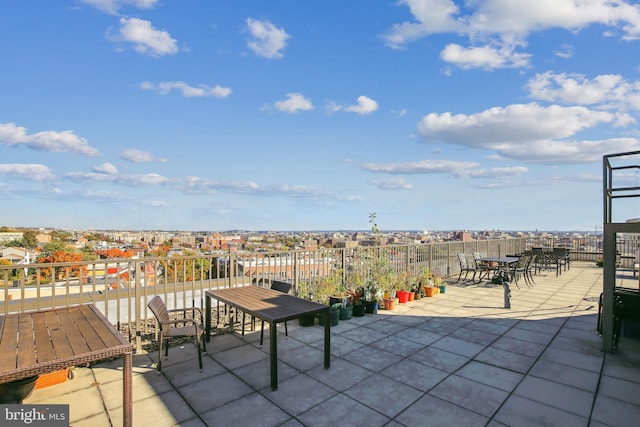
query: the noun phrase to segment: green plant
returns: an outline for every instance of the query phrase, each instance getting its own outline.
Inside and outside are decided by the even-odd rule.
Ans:
[[[316,300],[316,296],[318,293],[318,286],[317,282],[313,282],[302,280],[296,285],[295,292],[297,297],[309,300],[314,301]]]
[[[430,267],[426,267],[426,268],[422,270],[422,272],[420,276],[420,285],[423,287],[430,287],[434,286],[433,281],[433,276]]]

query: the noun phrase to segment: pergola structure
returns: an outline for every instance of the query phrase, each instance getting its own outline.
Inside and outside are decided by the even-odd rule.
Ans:
[[[631,233],[640,234],[640,221],[621,221],[614,217],[613,207],[616,200],[616,205],[627,202],[638,203],[640,194],[640,151],[612,154],[603,156],[603,269],[602,324],[603,350],[610,353],[615,352],[616,340],[615,319],[616,315],[615,309],[616,289],[617,249],[616,242],[617,235],[621,233]],[[635,184],[629,182],[630,173],[636,172]],[[638,299],[640,299],[640,292],[638,292]]]

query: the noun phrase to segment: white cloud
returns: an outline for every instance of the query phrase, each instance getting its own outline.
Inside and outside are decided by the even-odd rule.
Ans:
[[[483,169],[462,169],[455,172],[453,175],[464,178],[496,178],[511,177],[521,175],[529,171],[527,167],[518,166],[516,167],[503,167]]]
[[[286,33],[284,29],[275,27],[270,21],[256,20],[251,18],[247,18],[246,22],[248,30],[252,38],[247,43],[248,47],[257,55],[263,57],[271,59],[283,57],[283,52],[287,45],[287,40],[292,37]]]
[[[124,6],[130,6],[135,7],[141,9],[151,9],[157,4],[158,0],[79,0],[80,2],[94,7],[104,12],[111,14],[117,14],[120,8]]]
[[[385,44],[395,49],[399,49],[404,48],[407,43],[417,40],[431,34],[452,32],[457,33],[465,30],[465,23],[456,17],[459,13],[458,7],[450,0],[400,0],[397,4],[404,4],[408,6],[416,21],[412,22],[407,22],[393,25],[392,29],[384,36]]]
[[[640,81],[629,82],[620,75],[599,75],[589,80],[585,75],[577,74],[545,72],[534,76],[528,82],[526,86],[530,93],[530,97],[535,99],[566,104],[593,105],[598,105],[605,108],[616,109],[629,109],[640,110]]]
[[[418,124],[419,134],[428,142],[439,142],[494,151],[501,157],[536,162],[565,163],[575,163],[594,160],[608,152],[629,151],[640,148],[640,141],[633,138],[620,138],[597,141],[571,141],[566,139],[581,131],[602,124],[613,124],[633,120],[627,115],[602,111],[596,111],[580,106],[563,107],[556,105],[545,107],[533,103],[511,105],[504,108],[496,107],[472,115],[444,113],[440,114],[432,113],[424,117]]]
[[[102,164],[93,168],[93,172],[100,173],[112,175],[117,174],[118,172],[117,168],[112,164],[108,162],[106,162]]]
[[[110,169],[107,167],[94,168],[94,172],[71,172],[64,175],[67,180],[76,183],[92,183],[89,187],[98,194],[106,195],[111,194],[119,194],[96,189],[94,183],[101,183],[119,185],[130,187],[160,187],[164,190],[168,189],[177,191],[187,195],[215,194],[219,192],[263,196],[277,196],[310,199],[318,200],[322,198],[325,202],[332,203],[337,200],[348,201],[362,201],[361,196],[333,192],[310,186],[290,184],[266,185],[260,185],[251,181],[227,181],[194,176],[184,177],[169,177],[153,173],[132,175],[113,173],[105,173],[96,169]]]
[[[559,57],[564,59],[568,59],[572,57],[573,55],[573,47],[570,45],[566,44],[562,44],[561,46],[554,51],[555,55]]]
[[[140,84],[140,88],[144,90],[154,91],[162,95],[167,95],[173,90],[177,90],[181,92],[184,97],[211,97],[224,98],[230,95],[232,91],[230,88],[225,88],[219,85],[213,87],[202,84],[195,86],[191,86],[181,81],[174,81],[172,82],[161,82],[157,84],[149,82],[144,82]]]
[[[13,163],[11,164],[0,164],[0,174],[8,176],[23,178],[34,181],[48,181],[54,179],[55,177],[51,171],[47,166],[40,164],[23,164]]]
[[[519,166],[513,167],[506,167],[483,169],[478,162],[441,160],[421,160],[421,161],[401,163],[390,163],[386,164],[366,163],[360,166],[365,170],[376,173],[399,174],[448,174],[455,177],[462,178],[497,178],[510,177],[523,174],[528,172],[528,168]],[[395,184],[400,188],[404,183],[410,186],[404,188],[412,188],[412,185],[401,180],[373,181],[369,182],[375,185],[389,185],[389,189]]]
[[[167,162],[167,159],[157,157],[152,154],[151,153],[133,148],[127,148],[122,151],[121,156],[122,159],[136,163],[153,162]]]
[[[370,180],[369,184],[377,187],[384,190],[405,190],[412,189],[414,185],[401,178],[391,178],[393,179],[377,180]]]
[[[11,146],[16,146],[23,145],[32,149],[53,152],[75,152],[90,156],[95,156],[99,154],[98,150],[88,144],[86,139],[76,135],[70,130],[60,132],[54,131],[45,131],[32,134],[27,134],[27,129],[12,123],[0,123],[0,144],[5,144]]]
[[[144,54],[148,54],[152,56],[160,56],[177,53],[178,49],[176,40],[172,38],[167,31],[158,30],[153,28],[150,21],[134,18],[126,18],[122,17],[120,21],[119,35],[111,38],[116,41],[120,41],[132,43],[135,51]]]
[[[88,181],[103,182],[109,182],[123,185],[136,187],[139,186],[151,186],[168,185],[176,182],[176,180],[154,173],[133,175],[96,173],[72,172],[65,174],[65,178],[75,182],[84,182]]]
[[[383,37],[386,45],[394,49],[404,49],[407,44],[433,34],[451,33],[468,37],[470,46],[449,45],[441,54],[442,59],[465,68],[472,68],[476,65],[482,68],[488,68],[497,63],[497,68],[507,65],[513,67],[520,67],[528,65],[528,54],[515,51],[513,45],[523,45],[527,36],[531,33],[556,28],[574,32],[593,25],[597,25],[623,32],[622,39],[632,40],[640,38],[640,6],[623,0],[499,0],[471,1],[465,2],[465,7],[470,13],[463,13],[452,0],[400,0],[399,4],[408,6],[414,21],[395,24]],[[563,49],[560,54],[566,56],[570,51]]]
[[[278,101],[274,103],[274,107],[278,110],[286,112],[293,113],[300,111],[306,111],[313,110],[313,105],[310,100],[306,99],[302,94],[298,93],[287,93],[287,99],[283,101]]]
[[[527,66],[529,62],[530,55],[525,53],[515,53],[513,46],[507,46],[497,47],[486,45],[487,46],[465,48],[457,44],[449,44],[441,53],[441,57],[444,61],[452,64],[464,69],[481,68],[486,69],[511,68],[517,68]]]
[[[367,171],[378,173],[401,174],[418,174],[441,173],[450,173],[455,174],[462,170],[467,170],[479,167],[479,162],[458,161],[440,160],[424,160],[412,162],[379,164],[375,163],[365,163],[360,166]]]
[[[349,112],[353,112],[362,115],[366,115],[371,113],[377,110],[378,106],[377,102],[372,99],[365,96],[359,96],[357,99],[357,105],[349,106],[345,107],[343,111]]]

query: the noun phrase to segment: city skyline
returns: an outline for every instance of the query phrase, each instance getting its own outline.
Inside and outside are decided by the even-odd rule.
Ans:
[[[370,229],[369,216],[374,211],[381,230],[535,230],[592,232],[602,225],[602,155],[640,150],[637,125],[640,108],[640,64],[636,56],[640,35],[640,5],[628,2],[541,0],[467,2],[446,0],[352,1],[339,4],[320,2],[162,2],[155,0],[74,0],[34,3],[9,0],[0,5],[0,51],[7,66],[0,86],[0,196],[3,200],[3,225],[17,227],[35,225],[64,229],[332,231]],[[617,221],[640,217],[639,204],[630,200],[614,211]],[[639,184],[638,173],[620,174],[618,183]]]

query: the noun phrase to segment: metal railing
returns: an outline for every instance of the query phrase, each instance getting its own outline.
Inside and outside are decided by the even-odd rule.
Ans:
[[[551,236],[545,237],[527,238],[527,249],[534,247],[567,247],[571,249],[571,260],[590,261],[597,261],[602,260],[603,254],[603,241],[602,237],[582,237],[578,238],[570,237],[560,237]],[[638,253],[640,253],[640,235],[634,234],[627,234],[616,239],[617,266],[621,268],[631,269],[637,261]]]
[[[145,304],[156,295],[161,295],[169,308],[203,307],[205,292],[210,289],[240,286],[276,279],[290,281],[295,289],[301,282],[317,281],[329,275],[338,274],[343,281],[348,281],[353,270],[361,269],[365,276],[372,274],[370,267],[375,260],[383,259],[394,273],[409,272],[417,275],[427,267],[433,272],[444,277],[456,276],[460,270],[456,252],[470,253],[476,251],[488,256],[502,256],[520,253],[536,245],[553,246],[550,242],[531,241],[522,237],[496,240],[459,241],[425,244],[287,251],[277,252],[158,257],[75,262],[0,266],[0,310],[3,314],[48,309],[88,303],[94,303],[113,324],[128,333],[133,342],[147,332],[152,316]],[[570,257],[575,260],[595,260],[600,254],[601,240],[574,241]],[[622,254],[630,253],[638,246],[638,240],[620,242]]]
[[[115,259],[92,261],[45,263],[34,263],[26,265],[0,265],[0,311],[4,314],[61,307],[86,303],[104,304],[105,315],[115,323],[138,318],[148,298],[158,295],[175,299],[176,308],[180,308],[180,304],[199,305],[205,290],[218,287],[239,286],[264,280],[278,279],[291,281],[295,285],[302,280],[317,280],[337,271],[346,279],[350,271],[375,259],[386,259],[394,272],[409,271],[416,274],[426,267],[443,276],[456,275],[460,268],[455,253],[477,251],[490,256],[495,256],[521,252],[525,247],[525,239],[505,239],[465,242],[452,242],[412,245],[396,245],[373,247],[339,248],[274,252],[252,252],[248,253]],[[116,300],[137,301],[126,305],[105,303]]]

